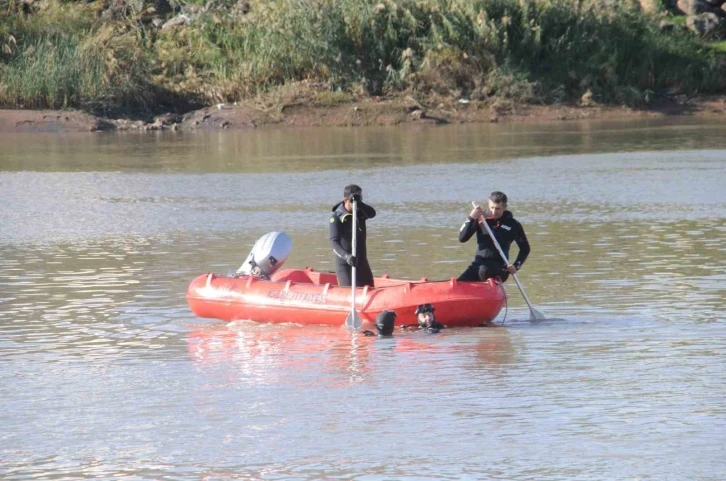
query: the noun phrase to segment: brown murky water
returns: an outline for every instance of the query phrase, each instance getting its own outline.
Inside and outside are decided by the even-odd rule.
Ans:
[[[650,121],[368,129],[312,129],[189,135],[17,135],[0,137],[0,419],[0,469],[3,479],[438,479],[723,479],[726,436],[726,356],[726,144],[721,123]],[[238,268],[258,236],[282,229],[294,239],[293,253],[286,265],[331,269],[326,218],[345,184],[357,182],[380,214],[369,225],[369,254],[374,273],[403,277],[456,277],[472,258],[474,243],[459,244],[456,236],[473,200],[483,201],[492,189],[508,193],[512,212],[524,225],[534,249],[520,276],[532,301],[550,320],[533,325],[515,284],[508,285],[509,305],[494,328],[448,330],[436,335],[403,332],[392,339],[353,337],[344,329],[220,322],[195,318],[186,307],[184,288],[196,274]]]

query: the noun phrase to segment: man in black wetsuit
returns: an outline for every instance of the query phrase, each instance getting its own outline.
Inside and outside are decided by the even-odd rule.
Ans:
[[[530,252],[530,246],[522,226],[507,208],[507,197],[503,192],[496,191],[491,193],[488,204],[489,208],[485,213],[481,206],[474,207],[459,232],[459,241],[463,243],[467,241],[476,233],[477,249],[473,263],[459,276],[458,281],[483,281],[490,278],[499,277],[503,282],[507,280],[510,274],[516,273],[522,266]],[[517,244],[519,252],[514,263],[506,265],[483,225],[479,225],[484,221],[488,224],[504,253],[509,260],[509,249],[512,242]],[[481,220],[482,214],[485,220]]]
[[[366,221],[376,216],[375,208],[362,202],[362,189],[358,185],[352,184],[345,187],[344,192],[344,199],[331,208],[333,212],[329,221],[329,232],[336,263],[336,272],[339,286],[352,286],[352,267],[356,265],[356,286],[368,286],[373,287],[373,275],[367,259],[366,238]],[[357,223],[356,252],[352,253],[352,204],[354,197],[357,203]]]

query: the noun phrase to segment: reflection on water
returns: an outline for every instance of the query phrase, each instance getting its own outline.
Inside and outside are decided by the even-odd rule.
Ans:
[[[169,135],[3,136],[0,146],[0,416],[3,479],[353,479],[722,479],[726,422],[725,357],[726,267],[724,261],[726,150],[718,125],[634,122],[543,126],[458,126],[442,129],[346,129]],[[241,264],[257,238],[271,230],[285,230],[295,242],[287,265],[332,270],[326,220],[345,183],[358,181],[380,213],[370,224],[369,254],[374,272],[397,277],[443,279],[457,276],[469,264],[475,245],[458,243],[457,232],[471,205],[496,187],[510,194],[512,210],[526,228],[534,252],[519,275],[531,300],[549,319],[533,325],[515,284],[507,285],[510,301],[497,322],[504,327],[444,330],[440,333],[400,332],[391,339],[353,335],[343,328],[220,322],[192,317],[183,295],[189,281],[202,272],[225,273]]]
[[[153,134],[139,133],[0,135],[0,169],[7,171],[42,171],[63,172],[86,171],[109,172],[216,172],[235,173],[296,172],[423,165],[460,162],[475,163],[527,157],[622,152],[723,149],[722,122],[668,118],[621,121],[594,121],[557,123],[456,125],[437,127],[410,126],[398,128],[279,129],[252,131],[209,133],[158,132]]]
[[[435,364],[440,368],[450,364],[453,357],[474,355],[474,362],[456,368],[478,370],[488,365],[506,364],[516,359],[507,329],[482,328],[481,332],[469,329],[452,329],[433,335],[426,332],[397,330],[392,337],[365,336],[362,332],[353,335],[343,327],[257,324],[249,321],[237,321],[228,325],[204,326],[187,334],[188,353],[202,371],[218,364],[233,365],[240,371],[234,381],[251,385],[262,385],[283,383],[303,387],[312,381],[327,388],[338,388],[361,382],[368,385],[380,382],[397,385],[418,374],[422,365]],[[379,359],[392,356],[400,362],[392,373],[378,366]],[[460,344],[462,334],[467,338],[465,344]],[[457,338],[455,343],[450,342],[451,337]],[[470,343],[472,336],[475,340],[474,346]],[[271,370],[277,376],[270,376]]]
[[[190,355],[198,364],[201,369],[219,363],[235,365],[239,370],[238,382],[255,385],[286,383],[305,385],[312,381],[334,387],[346,386],[353,382],[362,381],[367,368],[366,361],[372,339],[357,335],[353,335],[342,326],[332,327],[301,326],[295,324],[278,326],[254,323],[249,321],[238,321],[228,325],[201,328],[188,334],[188,350]],[[270,376],[271,370],[276,376]]]

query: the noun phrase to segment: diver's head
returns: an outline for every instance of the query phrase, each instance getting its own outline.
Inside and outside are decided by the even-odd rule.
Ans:
[[[389,336],[393,335],[394,327],[397,315],[395,311],[391,310],[385,310],[378,314],[375,321],[376,328],[380,336]]]
[[[433,326],[435,322],[435,317],[434,313],[435,309],[432,305],[427,303],[418,306],[415,312],[417,316],[417,320],[420,328],[429,328]]]

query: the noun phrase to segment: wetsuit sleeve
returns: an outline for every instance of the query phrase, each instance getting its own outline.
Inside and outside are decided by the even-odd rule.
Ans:
[[[530,253],[530,245],[524,231],[523,227],[519,223],[514,240],[519,248],[519,252],[515,261],[514,264],[517,269],[520,269]]]
[[[462,243],[467,242],[473,235],[476,231],[478,226],[478,221],[469,217],[467,219],[461,227],[459,233],[459,241]]]
[[[358,206],[358,213],[359,217],[365,220],[373,218],[376,216],[376,210],[370,205],[366,204],[361,201]]]
[[[348,254],[343,248],[340,242],[341,238],[342,227],[342,223],[337,215],[332,214],[330,218],[329,225],[329,235],[333,250],[336,256],[344,260]]]

